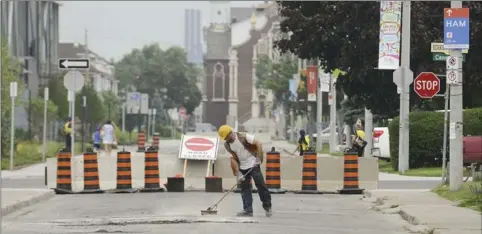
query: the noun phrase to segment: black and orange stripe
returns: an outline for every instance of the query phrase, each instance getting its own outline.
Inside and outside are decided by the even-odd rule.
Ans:
[[[138,190],[132,188],[132,181],[131,160],[131,152],[122,151],[117,153],[117,175],[116,188],[115,192],[118,193],[130,193],[135,192]]]
[[[144,132],[138,132],[137,137],[138,135],[138,150],[136,151],[140,152],[144,152],[145,150],[146,137]]]
[[[164,189],[160,187],[159,166],[158,152],[156,148],[152,147],[146,150],[145,155],[145,177],[144,175],[145,183],[144,188],[139,191],[143,192],[162,192],[165,190]]]
[[[295,193],[302,194],[321,194],[317,187],[317,156],[316,152],[310,151],[306,151],[308,152],[304,152],[303,157],[302,179],[302,183],[301,190],[299,191],[295,191]]]
[[[100,189],[100,185],[99,172],[98,166],[97,153],[93,152],[86,152],[83,154],[84,164],[84,190],[80,193],[103,193],[104,191]]]
[[[357,151],[347,151],[344,155],[344,172],[343,189],[338,191],[341,194],[362,194],[364,190],[359,188],[359,165],[358,160],[359,160]]]
[[[266,184],[268,188],[271,193],[286,193],[286,190],[281,188],[281,170],[280,153],[275,151],[273,147],[271,151],[266,154],[267,157],[266,162]]]
[[[71,160],[72,157],[68,149],[63,149],[57,153],[57,163],[56,188],[54,188],[55,193],[58,194],[72,194],[72,183]]]

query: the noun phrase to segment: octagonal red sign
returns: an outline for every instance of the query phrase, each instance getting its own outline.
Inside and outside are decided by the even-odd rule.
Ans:
[[[213,142],[208,139],[204,138],[200,138],[199,137],[195,138],[192,138],[188,140],[185,142],[185,146],[190,150],[195,151],[207,151],[214,147],[215,146]]]
[[[432,72],[421,72],[414,81],[414,91],[422,98],[431,98],[435,96],[440,90],[440,79]]]

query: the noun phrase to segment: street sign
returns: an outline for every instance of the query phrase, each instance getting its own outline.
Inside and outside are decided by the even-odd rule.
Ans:
[[[454,56],[448,56],[446,62],[446,69],[450,70],[454,69],[458,69],[461,68],[460,59],[458,57]]]
[[[442,53],[432,53],[432,60],[435,61],[443,61],[445,62],[449,56],[448,54]],[[466,62],[466,54],[463,54],[463,57],[462,61]]]
[[[186,109],[184,107],[180,107],[179,110],[179,114],[182,118],[183,117],[186,115]]]
[[[149,112],[149,98],[148,94],[142,93],[141,94],[141,113],[144,114],[148,114]]]
[[[59,68],[62,69],[88,69],[90,65],[90,63],[89,59],[81,59],[69,58],[67,59],[59,59]]]
[[[407,86],[411,84],[413,81],[413,72],[407,67],[398,67],[393,73],[393,81],[397,86],[398,87],[402,87],[402,75],[407,74],[408,79],[407,82]]]
[[[140,93],[138,92],[129,92],[127,93],[126,108],[126,112],[129,114],[136,114],[139,112],[140,104]]]
[[[179,159],[198,160],[216,160],[216,158],[219,142],[219,138],[217,137],[193,136],[189,135],[183,135],[181,140],[181,144],[178,157]]]
[[[468,49],[469,47],[470,30],[469,23],[469,8],[444,8],[444,49]]]
[[[329,92],[330,90],[331,79],[331,75],[329,73],[325,73],[320,70],[318,73],[319,74],[320,90],[323,92]]]
[[[417,77],[414,81],[415,81],[414,87],[414,91],[422,98],[431,98],[435,96],[440,90],[440,79],[432,72],[421,72]]]
[[[457,70],[447,70],[446,77],[446,83],[449,84],[458,84],[459,82],[459,75]]]
[[[75,92],[77,92],[81,90],[84,85],[84,77],[82,73],[78,71],[74,70],[72,71],[68,71],[64,76],[64,80],[63,78],[64,83],[64,87],[68,90]]]
[[[444,48],[444,43],[436,42],[432,42],[431,45],[431,52],[434,53],[439,53],[447,55],[450,55],[451,50],[447,49]],[[468,49],[463,49],[462,52],[463,54],[467,54],[468,53]],[[445,59],[444,60],[445,62]]]

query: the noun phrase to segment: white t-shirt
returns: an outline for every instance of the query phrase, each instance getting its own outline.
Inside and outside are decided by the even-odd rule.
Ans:
[[[230,145],[232,151],[235,152],[238,157],[240,165],[239,165],[241,170],[246,170],[251,168],[255,166],[257,158],[244,147],[237,137],[236,133],[235,135],[236,139]],[[255,139],[254,135],[250,134],[246,134],[246,139],[249,144],[254,144],[254,139]]]
[[[113,144],[114,138],[114,127],[110,124],[105,124],[103,127],[104,134],[103,139],[103,143],[106,144]]]

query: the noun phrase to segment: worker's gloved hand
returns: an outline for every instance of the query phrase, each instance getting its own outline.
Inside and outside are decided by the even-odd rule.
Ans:
[[[240,181],[244,181],[245,180],[245,176],[241,173],[243,172],[238,172],[237,175],[237,180]]]

